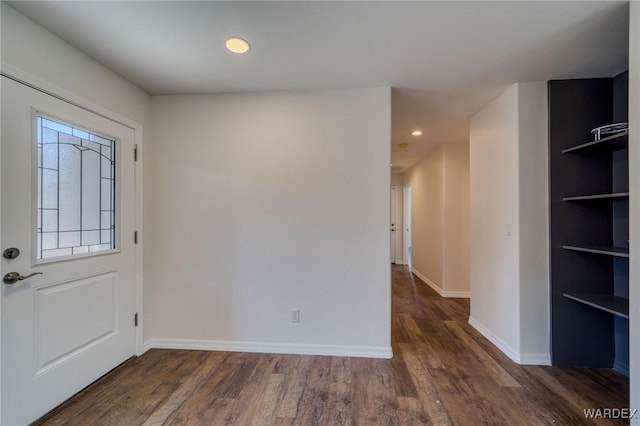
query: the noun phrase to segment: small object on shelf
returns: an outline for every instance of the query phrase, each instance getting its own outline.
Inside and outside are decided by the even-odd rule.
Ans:
[[[601,139],[603,137],[609,136],[614,134],[623,132],[628,131],[628,122],[622,122],[620,123],[616,123],[608,125],[598,127],[591,130],[591,134],[593,134],[596,141]]]

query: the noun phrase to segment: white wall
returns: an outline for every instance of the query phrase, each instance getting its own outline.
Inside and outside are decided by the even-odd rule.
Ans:
[[[470,264],[469,242],[470,234],[469,152],[469,142],[448,143],[444,145],[445,152],[444,198],[443,272],[443,288],[450,296],[468,297],[470,290]]]
[[[629,123],[630,127],[629,144],[630,195],[630,313],[630,409],[640,409],[640,258],[638,254],[640,249],[640,3],[633,1],[630,6],[630,44],[629,67]],[[632,420],[632,425],[640,425],[640,414]]]
[[[250,94],[153,97],[152,105],[153,131],[156,150],[154,180],[158,189],[152,212],[159,232],[152,250],[151,296],[146,301],[147,315],[154,319],[147,329],[151,346],[177,347],[186,343],[211,348],[390,356],[390,259],[389,255],[390,157],[390,88]],[[300,308],[300,324],[290,323],[290,309]]]
[[[415,273],[437,291],[443,292],[443,255],[444,192],[444,146],[440,145],[405,173],[405,184],[411,185],[412,189],[411,201],[412,231],[412,267]]]
[[[546,83],[528,83],[514,85],[472,118],[470,130],[471,205],[471,314],[469,322],[515,361],[528,364],[549,364],[549,311],[547,177],[548,163]]]
[[[3,1],[1,6],[1,49],[2,62],[18,68],[124,116],[143,124],[148,122],[150,111],[150,96],[137,87],[84,54],[47,30],[18,12]]]
[[[403,184],[403,174],[399,173],[392,173],[391,176],[391,186],[397,186],[398,188],[402,188]]]
[[[548,102],[546,81],[518,84],[519,138],[519,227],[520,283],[521,358],[527,359],[534,363],[539,354],[550,354],[550,283],[549,274],[548,161]],[[549,358],[545,355],[539,363],[550,363]]]
[[[519,291],[518,196],[518,94],[517,85],[513,85],[503,94],[471,118],[470,126],[470,166],[471,220],[470,259],[471,281],[471,312],[470,319],[495,335],[502,343],[497,346],[504,350],[505,345],[513,352],[519,353]],[[506,235],[508,226],[512,235]]]
[[[412,185],[412,268],[417,275],[444,297],[468,297],[469,293],[469,142],[456,142],[440,145],[405,173],[405,185]]]

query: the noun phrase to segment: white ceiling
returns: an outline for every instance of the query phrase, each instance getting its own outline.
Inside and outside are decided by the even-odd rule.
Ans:
[[[389,86],[394,87],[392,105],[392,159],[395,171],[404,170],[438,144],[466,139],[468,135],[468,117],[499,94],[507,85],[518,82],[581,77],[610,76],[626,69],[628,53],[628,3],[607,1],[417,2],[267,2],[168,2],[160,1],[100,2],[11,2],[13,7],[151,94],[208,93]],[[250,41],[252,49],[248,56],[233,55],[225,50],[224,41],[228,35],[238,35]],[[410,132],[417,127],[424,130],[423,137],[411,137]],[[409,149],[399,150],[396,144],[410,141]]]

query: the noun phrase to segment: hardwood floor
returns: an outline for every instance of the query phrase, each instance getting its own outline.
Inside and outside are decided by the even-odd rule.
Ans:
[[[392,334],[394,358],[389,360],[338,357],[165,350],[150,350],[141,357],[133,359],[80,393],[35,424],[110,425],[408,425],[480,425],[532,425],[627,424],[622,420],[586,420],[583,409],[592,408],[625,408],[628,403],[628,379],[610,370],[522,366],[516,365],[467,324],[470,301],[462,299],[443,299],[401,266],[394,266]]]

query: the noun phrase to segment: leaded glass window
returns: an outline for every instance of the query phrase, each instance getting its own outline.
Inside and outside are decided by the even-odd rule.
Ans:
[[[37,115],[38,180],[37,221],[37,260],[114,250],[116,245],[116,141],[45,116]]]

